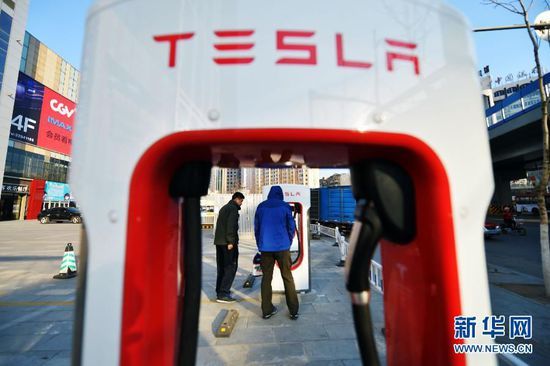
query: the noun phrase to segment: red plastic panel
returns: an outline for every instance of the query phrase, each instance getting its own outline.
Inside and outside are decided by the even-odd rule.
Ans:
[[[460,314],[460,301],[449,187],[444,167],[433,151],[421,141],[406,135],[370,132],[364,133],[340,130],[279,129],[260,129],[256,130],[223,130],[182,132],[171,135],[154,144],[143,156],[137,165],[131,181],[125,272],[121,350],[121,365],[173,365],[177,355],[176,342],[178,311],[178,282],[179,204],[168,196],[168,183],[174,171],[188,160],[211,160],[215,164],[238,166],[266,166],[270,152],[285,152],[302,157],[310,167],[327,166],[343,167],[365,158],[385,158],[401,164],[414,179],[417,202],[418,235],[414,243],[405,246],[383,243],[383,256],[388,365],[465,365],[465,355],[455,355],[452,348],[453,334],[453,317]]]

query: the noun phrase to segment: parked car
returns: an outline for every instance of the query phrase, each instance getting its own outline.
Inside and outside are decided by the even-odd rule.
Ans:
[[[499,235],[502,233],[501,227],[497,224],[493,223],[485,223],[484,228],[484,237],[487,238]]]
[[[82,223],[82,218],[80,212],[77,208],[73,207],[57,207],[44,210],[39,213],[37,218],[40,223],[45,224],[51,222],[65,221],[69,221],[75,224]]]

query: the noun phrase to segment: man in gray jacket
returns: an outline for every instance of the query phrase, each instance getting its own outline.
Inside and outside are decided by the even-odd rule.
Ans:
[[[224,303],[232,303],[237,301],[230,296],[230,289],[234,280],[238,266],[238,244],[239,240],[238,233],[238,228],[239,212],[245,196],[239,192],[235,192],[232,197],[232,200],[220,209],[216,224],[214,243],[216,247],[217,273],[216,289],[217,297],[217,302]]]

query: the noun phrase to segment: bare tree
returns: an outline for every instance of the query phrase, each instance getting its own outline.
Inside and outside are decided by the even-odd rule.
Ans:
[[[541,102],[541,109],[543,153],[542,175],[541,180],[536,188],[537,194],[537,200],[540,216],[540,240],[542,263],[543,277],[545,285],[545,295],[550,298],[550,247],[548,223],[548,216],[546,208],[545,196],[550,174],[549,153],[550,149],[548,119],[548,105],[547,96],[545,91],[543,77],[539,55],[539,43],[535,35],[535,31],[532,26],[529,19],[529,12],[535,0],[531,0],[527,6],[525,0],[483,0],[482,4],[503,8],[522,17],[532,44],[538,78],[539,91]],[[547,8],[550,8],[547,0],[543,0]]]

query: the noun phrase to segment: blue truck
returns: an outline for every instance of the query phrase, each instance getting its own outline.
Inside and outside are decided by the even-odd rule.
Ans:
[[[310,219],[311,223],[321,223],[321,225],[332,227],[338,226],[342,230],[349,232],[353,224],[356,202],[352,192],[351,186],[336,186],[332,187],[324,187],[311,189],[311,198]]]

